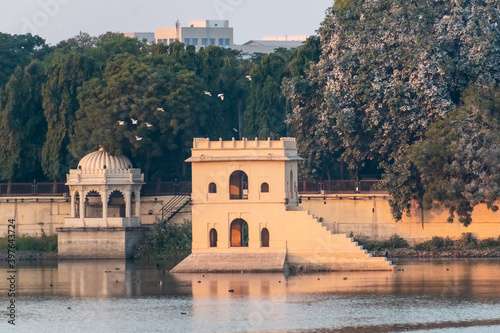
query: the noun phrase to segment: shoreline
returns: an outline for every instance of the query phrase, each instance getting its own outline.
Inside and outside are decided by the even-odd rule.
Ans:
[[[417,251],[413,249],[405,248],[398,248],[379,251],[368,251],[374,257],[401,258],[447,258],[451,259],[460,258],[500,258],[500,250],[496,249],[478,249],[460,250],[438,251]],[[25,251],[16,252],[15,260],[28,261],[55,260],[59,259],[57,252]],[[132,260],[152,260],[156,261],[171,260],[173,259],[145,258],[136,258]],[[0,254],[0,261],[5,261],[9,260],[7,251]]]
[[[400,248],[396,249],[391,249],[380,251],[369,251],[373,257],[402,258],[448,258],[452,259],[459,258],[500,258],[500,251],[496,249],[476,249],[460,250],[438,251],[418,251],[413,249],[405,248]]]

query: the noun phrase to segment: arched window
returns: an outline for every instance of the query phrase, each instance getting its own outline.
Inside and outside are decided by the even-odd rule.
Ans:
[[[261,185],[261,193],[268,193],[269,191],[269,184],[267,182],[263,182]]]
[[[213,182],[211,182],[208,186],[208,193],[217,193],[217,187],[215,183]]]
[[[269,232],[267,228],[263,228],[261,232],[261,247],[269,247],[269,241],[270,237],[269,236]]]
[[[217,233],[216,229],[212,228],[211,228],[209,233],[210,243],[210,247],[217,247]]]
[[[290,174],[290,198],[293,199],[294,197],[294,185],[293,172],[291,169]]]
[[[245,172],[241,171],[242,170],[237,170],[232,173],[230,177],[230,199],[248,199],[248,178]]]
[[[248,232],[248,226],[247,222],[242,219],[235,219],[230,226],[230,241],[231,247],[248,247],[248,241],[249,237]]]

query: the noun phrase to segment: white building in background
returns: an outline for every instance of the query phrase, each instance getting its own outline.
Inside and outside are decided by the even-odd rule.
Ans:
[[[278,48],[285,48],[287,49],[299,47],[309,36],[304,35],[296,36],[282,36],[264,37],[260,40],[251,40],[241,45],[234,45],[233,40],[233,28],[229,26],[229,20],[197,20],[190,21],[187,27],[182,27],[178,20],[175,27],[163,28],[156,28],[154,32],[139,32],[125,33],[125,37],[137,38],[141,40],[145,39],[150,43],[169,45],[178,40],[186,45],[194,45],[198,51],[202,47],[215,46],[240,50],[244,57],[250,57],[251,54],[258,53],[272,53]]]
[[[152,44],[155,43],[155,36],[154,32],[131,32],[129,33],[124,33],[125,38],[126,37],[133,38],[137,38],[139,41],[146,40],[148,44]]]
[[[226,48],[231,48],[233,44],[233,28],[229,26],[229,20],[201,20],[199,21],[190,21],[188,27],[182,27],[179,22],[176,23],[176,27],[166,28],[157,28],[155,31],[155,41],[159,44],[169,45],[178,40],[187,45],[194,45],[197,49],[211,45]]]

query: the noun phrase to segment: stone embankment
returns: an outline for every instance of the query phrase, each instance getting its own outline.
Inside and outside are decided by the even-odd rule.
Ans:
[[[413,249],[403,248],[398,248],[400,249],[395,249],[379,251],[375,251],[371,252],[373,256],[378,257],[382,257],[386,256],[389,258],[500,258],[500,250],[496,249],[477,249],[461,250],[439,251],[418,251]]]

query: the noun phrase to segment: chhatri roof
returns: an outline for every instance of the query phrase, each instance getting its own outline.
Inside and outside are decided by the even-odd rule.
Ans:
[[[132,168],[132,163],[125,155],[113,156],[107,152],[101,147],[98,151],[90,153],[82,158],[79,163],[77,169],[84,171],[89,171],[106,170],[109,172],[127,170]]]

